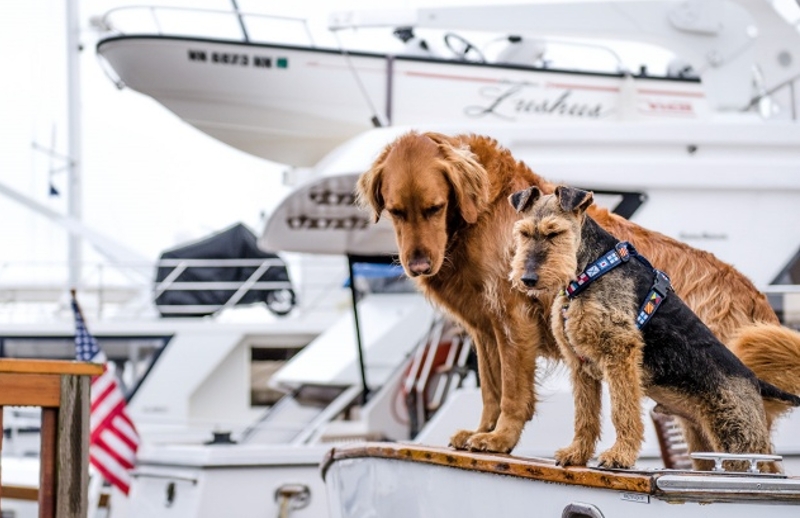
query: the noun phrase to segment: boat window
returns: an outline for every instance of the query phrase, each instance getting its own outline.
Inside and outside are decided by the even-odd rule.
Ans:
[[[294,347],[252,347],[251,351],[250,374],[250,407],[271,406],[284,396],[283,392],[270,388],[268,384],[271,377],[290,359],[301,349]]]

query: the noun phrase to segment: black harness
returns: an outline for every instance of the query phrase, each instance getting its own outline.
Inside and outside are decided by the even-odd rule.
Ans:
[[[650,320],[667,295],[669,291],[674,291],[669,278],[665,273],[653,267],[645,257],[639,254],[629,242],[620,242],[611,250],[592,263],[571,282],[564,291],[569,300],[573,299],[589,286],[592,282],[611,270],[622,264],[626,263],[633,257],[653,271],[654,275],[653,285],[641,305],[636,318],[637,328],[642,329]],[[561,312],[565,315],[566,305]]]

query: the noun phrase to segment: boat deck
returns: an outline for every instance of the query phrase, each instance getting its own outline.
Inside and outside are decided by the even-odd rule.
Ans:
[[[539,481],[649,495],[665,500],[696,501],[763,500],[786,502],[800,505],[800,478],[776,474],[732,472],[706,472],[687,470],[646,469],[610,469],[591,467],[572,467],[566,468],[555,465],[554,459],[519,457],[505,454],[468,452],[406,443],[364,443],[337,447],[329,451],[322,463],[323,479],[332,464],[340,460],[364,458],[394,460],[454,468],[476,472],[511,476]]]

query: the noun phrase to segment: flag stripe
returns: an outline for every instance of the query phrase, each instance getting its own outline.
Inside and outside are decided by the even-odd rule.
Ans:
[[[139,443],[139,438],[136,432],[125,413],[121,413],[114,417],[112,424],[120,439],[124,441],[133,449],[137,448]]]
[[[140,439],[133,423],[127,413],[126,402],[113,369],[108,368],[106,356],[100,349],[96,340],[87,329],[76,300],[73,297],[72,304],[76,327],[75,340],[77,360],[100,363],[105,366],[103,374],[94,378],[91,383],[90,426],[90,441],[89,456],[91,464],[100,472],[105,479],[126,494],[129,492],[132,479],[129,471],[134,467]]]
[[[97,470],[110,482],[127,494],[130,488],[131,478],[127,469],[119,464],[106,450],[99,445],[92,445],[90,448],[90,460]]]
[[[118,464],[128,469],[133,467],[135,459],[135,453],[128,445],[123,442],[110,430],[105,430],[95,442],[96,446],[103,448],[109,455],[113,457]]]
[[[110,390],[117,384],[113,373],[108,369],[104,369],[104,371],[101,375],[94,378],[91,383],[91,404],[94,405],[99,398]]]
[[[118,390],[111,390],[91,408],[90,425],[91,430],[94,431],[98,427],[105,424],[111,413],[115,411],[120,405],[124,404],[124,399],[120,391]]]

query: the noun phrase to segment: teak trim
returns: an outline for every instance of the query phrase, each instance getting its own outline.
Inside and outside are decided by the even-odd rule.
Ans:
[[[83,375],[96,376],[102,374],[104,367],[100,364],[74,361],[19,359],[0,359],[0,373],[17,373],[40,374],[75,375]]]
[[[426,446],[394,443],[365,443],[332,449],[326,455],[322,465],[322,475],[324,480],[327,470],[334,461],[351,458],[361,458],[365,457],[391,459],[443,466],[467,470],[507,475],[550,482],[639,493],[654,494],[656,490],[654,476],[638,473],[620,473],[581,467],[564,468],[555,465],[551,459],[525,458],[500,454],[467,452]]]

